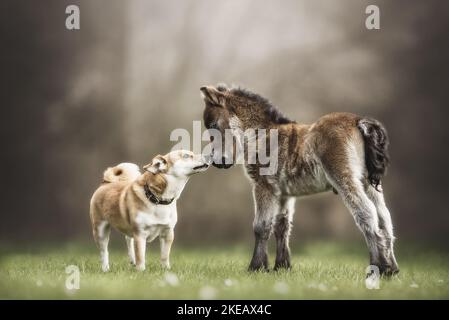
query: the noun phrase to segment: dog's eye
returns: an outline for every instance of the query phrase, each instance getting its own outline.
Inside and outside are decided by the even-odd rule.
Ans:
[[[186,159],[190,158],[190,155],[186,153],[186,154],[183,155],[183,158]]]

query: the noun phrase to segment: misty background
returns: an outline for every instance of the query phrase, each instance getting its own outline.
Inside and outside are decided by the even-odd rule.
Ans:
[[[246,87],[268,98],[288,116],[299,122],[311,123],[326,112],[347,111],[377,118],[385,124],[390,136],[391,165],[383,184],[387,203],[392,213],[399,244],[404,241],[447,244],[449,239],[448,184],[448,111],[449,4],[442,1],[347,1],[305,0],[271,1],[239,0],[217,1],[204,0],[170,1],[71,0],[17,1],[8,0],[0,2],[2,135],[0,243],[26,243],[46,241],[92,240],[88,212],[90,197],[101,181],[103,169],[126,160],[144,166],[154,155],[167,153],[175,143],[169,140],[170,132],[176,128],[185,128],[192,132],[192,120],[202,120],[203,103],[198,92],[202,85],[222,82]],[[203,243],[252,242],[253,205],[250,186],[240,165],[229,170],[210,169],[190,180],[178,204],[179,220],[176,231],[176,243]],[[297,200],[292,241],[327,239],[338,241],[362,239],[350,215],[339,198],[330,192]],[[71,32],[65,28],[65,7],[70,4],[78,4],[81,12],[81,30]],[[381,30],[365,29],[365,7],[370,4],[379,5],[381,13]]]

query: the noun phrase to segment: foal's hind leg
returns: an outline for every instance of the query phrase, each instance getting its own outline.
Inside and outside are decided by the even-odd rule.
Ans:
[[[332,154],[330,153],[325,154],[321,160],[328,180],[334,189],[336,189],[343,199],[344,203],[351,213],[358,227],[364,235],[369,251],[371,265],[375,265],[379,267],[380,272],[382,272],[381,267],[386,264],[386,258],[384,254],[384,249],[386,245],[384,234],[380,231],[377,211],[375,205],[369,198],[365,191],[362,181],[364,177],[364,162],[358,153],[356,148],[347,147],[347,144],[343,144],[340,148],[341,152]]]
[[[275,217],[274,228],[274,232],[276,239],[276,257],[274,269],[277,270],[281,268],[291,268],[289,241],[293,215],[294,213],[295,198],[291,197],[292,198],[286,198],[281,200],[281,207],[279,213]]]
[[[385,269],[385,274],[395,274],[399,272],[399,270],[394,253],[393,245],[395,238],[393,232],[393,227],[389,210],[388,209],[385,204],[383,192],[375,190],[370,184],[367,188],[367,194],[370,199],[376,207],[379,221],[379,228],[385,237],[386,245],[384,253],[387,259],[387,264],[380,269]]]
[[[368,197],[364,191],[362,183],[356,180],[351,180],[347,181],[342,181],[334,186],[341,195],[346,206],[351,213],[358,227],[364,235],[369,250],[370,260],[370,264],[378,266],[381,273],[383,273],[382,266],[386,265],[386,258],[384,254],[386,243],[385,238],[379,228],[378,218],[376,208],[372,201]]]

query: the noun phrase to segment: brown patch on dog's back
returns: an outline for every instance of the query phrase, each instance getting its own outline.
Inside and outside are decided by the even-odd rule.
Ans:
[[[120,205],[119,201],[120,195],[125,188],[129,185],[129,182],[115,182],[113,183],[107,183],[100,186],[94,194],[92,202],[94,206],[94,211],[91,211],[91,217],[93,221],[99,221],[103,220],[107,217],[111,216],[113,212],[119,211],[119,207]]]

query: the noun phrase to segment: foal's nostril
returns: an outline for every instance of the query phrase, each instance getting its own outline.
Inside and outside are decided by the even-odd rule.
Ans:
[[[221,165],[222,164],[226,164],[226,162],[227,158],[223,156],[222,159]]]

